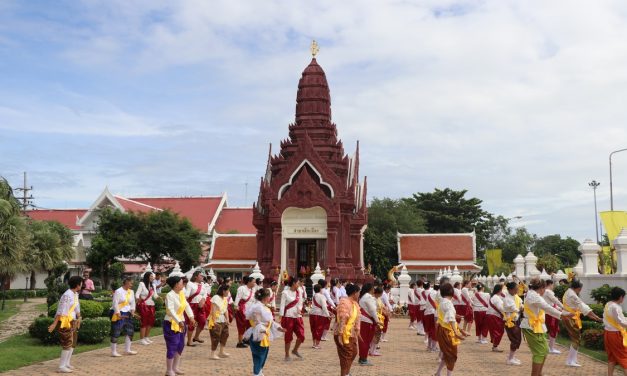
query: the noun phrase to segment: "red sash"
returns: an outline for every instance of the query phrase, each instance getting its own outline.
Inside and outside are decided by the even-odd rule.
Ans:
[[[314,297],[313,296],[312,301],[314,305],[315,306],[320,309],[322,309],[322,307],[318,302],[316,299],[315,294]],[[329,306],[327,303],[327,307],[329,310]]]
[[[499,310],[492,302],[491,299],[489,303],[491,308],[499,314],[501,318],[503,318],[503,314]]]
[[[456,291],[454,291],[453,300],[454,300],[459,303],[460,301],[460,300],[457,296]],[[461,291],[460,294],[461,296]]]
[[[421,300],[421,297],[419,293],[415,290],[414,291],[414,295],[419,299],[417,300]]]
[[[202,287],[203,286],[199,284],[197,288],[196,292],[189,296],[187,299],[187,300],[190,304],[191,302],[194,298],[200,294]]]
[[[361,314],[372,321],[374,323],[376,322],[361,306],[360,308]]]
[[[138,305],[142,305],[143,304],[153,295],[154,291],[155,290],[151,288],[149,291],[148,295],[143,299],[140,298]]]
[[[295,300],[294,300],[285,306],[283,314],[285,315],[289,309],[293,308],[294,307],[298,304],[300,299],[300,295],[298,290],[296,290],[296,296]]]
[[[478,292],[476,293],[475,294],[475,299],[476,297],[478,301],[486,308],[488,308],[488,303],[485,302]]]
[[[472,305],[471,304],[463,293],[462,292],[462,296],[461,294],[463,302],[468,306]]]
[[[437,309],[436,304],[432,298],[431,295],[428,295],[428,300],[431,306],[435,309]]]

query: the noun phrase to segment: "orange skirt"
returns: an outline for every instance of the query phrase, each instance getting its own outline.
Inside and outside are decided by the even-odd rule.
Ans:
[[[621,366],[622,368],[627,369],[627,348],[623,344],[623,340],[622,336],[620,332],[606,330],[604,333],[604,343],[606,352],[608,356],[608,362],[612,362],[617,364]]]

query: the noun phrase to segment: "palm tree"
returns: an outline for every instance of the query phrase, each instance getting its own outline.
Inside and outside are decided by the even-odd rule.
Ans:
[[[25,265],[24,258],[29,241],[29,236],[24,218],[20,214],[19,205],[8,182],[4,178],[0,177],[0,283],[2,291],[2,311],[5,307],[5,291],[6,285],[16,274],[26,270]]]
[[[36,272],[40,270],[44,270],[48,272],[64,261],[69,261],[74,257],[75,253],[72,244],[72,232],[59,222],[51,221],[31,221],[30,224],[31,239],[29,251],[26,257],[27,261],[27,266],[31,274],[31,289],[34,289],[36,285]]]

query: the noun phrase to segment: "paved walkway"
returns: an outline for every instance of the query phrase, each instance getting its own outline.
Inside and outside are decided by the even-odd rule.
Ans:
[[[362,367],[355,365],[352,372],[352,376],[399,376],[432,375],[437,365],[436,354],[425,352],[422,338],[406,328],[407,319],[393,319],[390,326],[389,342],[382,344],[382,357],[372,358],[373,367]],[[114,358],[109,357],[109,348],[80,354],[74,357],[73,365],[77,367],[74,375],[163,375],[165,371],[165,347],[162,337],[154,337],[155,344],[148,346],[134,345],[134,349],[139,351],[139,355]],[[305,360],[285,363],[282,355],[283,341],[273,342],[264,374],[268,376],[278,375],[282,376],[337,375],[339,371],[337,355],[333,341],[323,342],[323,350],[312,350],[309,340],[302,350]],[[529,375],[531,356],[524,342],[518,356],[523,362],[522,366],[514,367],[505,365],[505,353],[491,353],[489,345],[478,345],[472,336],[461,345],[456,370],[456,375],[508,375]],[[208,342],[193,348],[186,348],[183,357],[183,369],[187,375],[252,375],[252,364],[250,350],[234,348],[236,328],[232,326],[229,341],[230,359],[214,361],[208,359],[210,349]],[[598,376],[607,374],[607,365],[581,355],[580,362],[584,367],[577,369],[564,366],[566,354],[550,356],[545,367],[545,376]],[[41,363],[6,373],[8,375],[54,375],[58,365],[58,360]],[[505,336],[501,346],[504,350],[508,349],[509,343]],[[208,341],[208,334],[202,336]]]
[[[24,333],[28,331],[28,327],[36,317],[43,313],[41,310],[37,310],[36,306],[41,304],[46,303],[46,298],[29,298],[28,302],[21,303],[19,307],[19,313],[0,323],[0,343],[12,336]]]

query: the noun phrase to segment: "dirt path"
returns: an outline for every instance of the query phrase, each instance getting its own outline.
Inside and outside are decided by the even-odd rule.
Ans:
[[[28,327],[36,317],[45,312],[37,309],[37,306],[46,302],[46,298],[29,298],[28,302],[20,304],[19,312],[15,315],[0,323],[0,342],[4,341],[10,337],[15,335],[24,333],[28,331]]]

